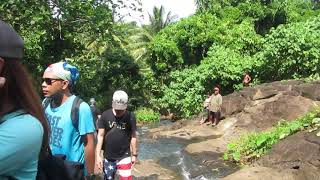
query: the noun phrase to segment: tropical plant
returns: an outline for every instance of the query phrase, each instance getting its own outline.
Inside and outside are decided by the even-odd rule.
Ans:
[[[155,6],[153,9],[153,14],[149,14],[149,20],[150,24],[146,25],[142,25],[141,27],[133,27],[133,28],[129,30],[130,35],[128,45],[127,47],[131,53],[135,60],[140,66],[143,70],[150,70],[148,65],[147,65],[146,61],[151,55],[149,48],[149,44],[153,39],[156,34],[162,29],[169,25],[169,24],[173,23],[176,17],[175,15],[171,15],[171,11],[170,11],[166,14],[163,5],[159,8]]]
[[[263,51],[257,54],[257,57],[263,62],[259,68],[260,78],[265,81],[272,81],[284,79],[297,78],[305,78],[319,74],[320,66],[319,68],[320,54],[320,18],[318,17],[307,21],[295,23],[289,25],[281,26],[279,28],[272,30],[270,34],[265,37],[263,44]]]
[[[128,89],[138,89],[134,84],[138,84],[132,78],[131,74],[136,75],[139,68],[135,65],[131,56],[120,50],[124,49],[119,44],[120,38],[123,37],[121,29],[114,21],[115,11],[109,7],[110,0],[96,0],[84,1],[80,0],[52,1],[0,1],[0,18],[12,25],[22,36],[25,42],[26,48],[26,55],[23,61],[31,71],[34,78],[36,79],[35,83],[40,90],[41,76],[45,67],[52,63],[63,60],[67,60],[78,67],[81,73],[80,79],[73,90],[85,99],[95,96],[98,101],[102,101],[113,95],[105,91],[106,86],[110,89],[114,89],[118,87],[109,87],[111,84],[119,86],[120,78],[125,76]],[[120,58],[122,71],[113,75],[118,75],[118,79],[111,76],[101,76],[101,74],[109,75],[111,72],[115,72],[119,67],[110,65],[109,60],[113,60],[113,53],[106,53],[106,49],[110,51],[115,52],[123,56]],[[119,0],[120,4],[113,6],[115,7],[122,4]],[[101,106],[106,106],[106,102]],[[138,0],[131,0],[136,2]]]
[[[156,112],[151,109],[147,108],[139,108],[133,113],[135,113],[137,121],[139,122],[148,123],[158,121],[160,120],[160,113]]]
[[[227,151],[224,154],[224,159],[233,161],[244,164],[249,163],[256,159],[260,157],[270,150],[273,145],[283,139],[295,133],[304,129],[309,128],[310,132],[317,129],[313,127],[319,127],[319,115],[320,109],[318,108],[313,111],[306,114],[302,117],[290,122],[282,120],[278,122],[277,126],[274,127],[264,132],[256,133],[252,133],[242,136],[238,139],[233,142],[229,143],[227,147]]]
[[[170,11],[166,14],[164,7],[162,6],[159,8],[155,6],[153,9],[153,13],[151,14],[149,14],[150,27],[151,31],[157,33],[162,29],[171,24],[176,20],[177,17],[178,16],[170,14],[173,13]]]

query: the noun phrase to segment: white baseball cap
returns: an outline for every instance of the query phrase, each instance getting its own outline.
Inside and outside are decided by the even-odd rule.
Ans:
[[[128,100],[128,96],[126,92],[121,90],[116,90],[118,91],[115,91],[113,95],[112,108],[116,110],[123,110],[127,109]]]

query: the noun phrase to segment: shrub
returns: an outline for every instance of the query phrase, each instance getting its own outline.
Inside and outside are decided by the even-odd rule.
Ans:
[[[137,121],[140,122],[152,122],[159,121],[160,119],[160,113],[156,112],[151,109],[142,107],[143,108],[139,108],[134,112],[136,116]]]
[[[308,113],[302,117],[290,122],[284,121],[279,121],[277,125],[269,130],[264,132],[258,133],[251,133],[243,136],[231,143],[227,144],[227,150],[224,154],[224,160],[231,160],[240,163],[249,163],[256,159],[260,157],[270,150],[274,144],[287,137],[288,136],[293,134],[307,127],[317,126],[318,121],[317,120],[319,115],[320,109],[317,109]]]

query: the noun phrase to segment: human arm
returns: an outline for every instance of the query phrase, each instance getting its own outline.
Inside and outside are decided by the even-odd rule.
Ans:
[[[131,154],[131,159],[132,163],[135,163],[137,160],[138,153],[137,152],[137,142],[136,131],[134,131],[133,133],[132,131],[132,136],[130,144]]]
[[[82,141],[84,145],[84,152],[85,166],[88,173],[88,175],[90,175],[94,173],[95,155],[94,133],[95,129],[91,110],[88,104],[86,103],[81,103],[80,107],[79,108],[79,132],[82,138]]]
[[[103,168],[103,158],[101,156],[101,152],[104,139],[105,131],[105,129],[101,128],[99,128],[98,131],[97,139],[98,141],[96,147],[96,163],[99,169],[102,170]]]
[[[86,139],[86,143],[84,144],[85,152],[85,162],[86,168],[88,172],[89,175],[94,173],[95,154],[94,147],[94,137],[93,133],[90,133],[85,135]]]
[[[138,154],[137,149],[137,144],[136,127],[136,119],[134,114],[132,113],[130,117],[131,129],[131,139],[130,144],[131,156],[131,160],[133,164],[137,161]]]
[[[106,129],[105,124],[107,120],[106,117],[106,113],[102,113],[101,117],[99,118],[97,126],[98,130],[97,138],[96,153],[96,163],[99,170],[103,170],[103,157],[101,156],[103,143],[104,141],[105,133],[107,132]]]

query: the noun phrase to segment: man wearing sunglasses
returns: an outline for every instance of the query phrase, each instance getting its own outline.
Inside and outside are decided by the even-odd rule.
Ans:
[[[72,94],[71,90],[79,76],[77,68],[65,62],[57,62],[59,63],[52,64],[45,70],[43,77],[42,90],[45,97],[51,101],[46,107],[45,112],[51,128],[50,147],[53,154],[61,154],[66,155],[66,159],[70,161],[79,162],[84,164],[87,172],[84,174],[91,175],[94,173],[94,135],[95,127],[94,127],[92,114],[89,105],[83,101],[79,106],[78,121],[77,127],[74,126],[71,114],[73,102],[76,98],[76,96]]]

